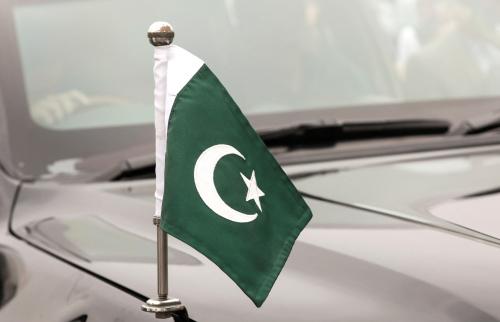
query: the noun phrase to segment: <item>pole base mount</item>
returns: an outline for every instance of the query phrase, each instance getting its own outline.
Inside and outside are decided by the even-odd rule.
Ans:
[[[173,313],[185,310],[185,308],[180,301],[179,299],[170,298],[165,300],[155,299],[149,299],[146,303],[141,306],[142,311],[154,313],[156,318],[161,319],[165,319],[171,317]]]

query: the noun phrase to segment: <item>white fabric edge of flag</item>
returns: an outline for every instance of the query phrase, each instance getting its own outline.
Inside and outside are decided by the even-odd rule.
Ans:
[[[154,52],[154,65],[153,69],[155,82],[154,99],[155,114],[156,158],[156,165],[155,169],[156,177],[155,202],[155,211],[154,216],[159,218],[161,214],[164,190],[165,155],[166,151],[168,123],[171,111],[177,95],[198,71],[203,66],[204,62],[200,59],[184,49],[175,45],[155,47]]]

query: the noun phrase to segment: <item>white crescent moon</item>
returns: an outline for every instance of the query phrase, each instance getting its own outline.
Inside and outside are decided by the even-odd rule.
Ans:
[[[194,169],[194,180],[197,191],[204,202],[208,207],[218,215],[233,222],[246,223],[253,221],[257,218],[257,214],[248,214],[242,213],[232,208],[223,201],[217,191],[214,182],[214,170],[219,160],[224,156],[232,154],[237,155],[243,159],[246,159],[240,152],[230,145],[222,144],[217,144],[206,149],[197,159]]]

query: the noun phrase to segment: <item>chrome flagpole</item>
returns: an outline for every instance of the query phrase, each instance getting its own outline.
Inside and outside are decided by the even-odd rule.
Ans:
[[[179,300],[174,298],[169,298],[168,293],[168,241],[167,234],[160,228],[160,218],[156,213],[153,217],[153,223],[156,227],[157,233],[157,277],[158,299],[150,299],[141,307],[143,311],[148,312],[155,313],[155,317],[159,319],[163,319],[171,317],[175,312],[185,311],[185,308]],[[174,36],[174,32],[172,26],[165,22],[155,22],[150,27],[148,31],[148,37],[151,44],[156,47],[161,46],[167,46],[172,43]]]

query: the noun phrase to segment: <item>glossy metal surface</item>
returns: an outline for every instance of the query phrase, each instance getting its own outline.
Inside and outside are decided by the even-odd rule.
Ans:
[[[146,303],[141,306],[142,310],[150,313],[154,313],[157,319],[165,319],[171,317],[173,313],[184,310],[185,308],[178,299],[171,299],[159,300],[149,299]]]
[[[171,317],[173,313],[186,310],[184,306],[179,299],[171,298],[168,297],[168,240],[167,235],[159,226],[160,222],[159,218],[154,217],[153,220],[157,233],[157,243],[156,247],[157,251],[157,285],[158,299],[149,299],[140,307],[144,312],[154,313],[157,319],[165,319]]]
[[[298,173],[295,182],[298,188],[308,193],[396,212],[399,216],[392,217],[339,206],[325,201],[306,199],[315,214],[311,222],[300,236],[284,269],[264,306],[257,310],[233,282],[223,274],[217,266],[183,243],[173,238],[169,238],[170,255],[176,249],[190,258],[169,261],[171,292],[187,303],[190,316],[199,321],[346,321],[500,321],[500,311],[495,294],[500,293],[500,282],[494,278],[500,262],[500,248],[491,244],[484,244],[464,233],[454,233],[407,221],[403,216],[428,214],[425,205],[437,203],[444,199],[498,186],[498,179],[491,174],[500,173],[499,149],[477,153],[463,151],[461,155],[435,158],[427,153],[425,158],[401,156],[404,162],[393,160],[386,164],[368,163],[343,170],[340,162],[339,171],[300,178]],[[75,264],[145,295],[156,293],[156,265],[155,261],[137,262],[124,258],[98,256],[83,261],[61,247],[60,242],[76,245],[86,252],[93,253],[114,242],[114,233],[109,233],[110,238],[91,234],[93,230],[73,220],[93,214],[131,236],[141,236],[154,242],[156,233],[146,215],[153,212],[152,195],[154,180],[68,185],[63,188],[53,184],[40,182],[23,185],[12,227],[29,241],[55,252]],[[97,245],[89,244],[85,237],[43,243],[25,229],[32,222],[44,222],[48,218],[71,220],[66,229],[69,237],[78,232],[100,239]],[[154,243],[150,243],[147,252],[155,252]],[[297,296],[297,288],[308,297]],[[436,225],[445,224],[436,217]],[[128,247],[132,249],[135,242],[134,238]],[[333,162],[328,167],[335,168],[337,163]],[[200,263],[193,264],[191,257]]]
[[[169,45],[172,43],[174,36],[174,32],[173,28],[169,23],[165,22],[154,22],[149,28],[147,33],[150,43],[154,46],[164,46]]]
[[[166,300],[168,297],[168,258],[167,254],[168,248],[168,243],[167,234],[160,228],[159,223],[156,224],[157,236],[157,254],[158,276],[158,298],[161,300]]]

